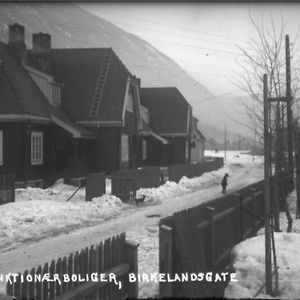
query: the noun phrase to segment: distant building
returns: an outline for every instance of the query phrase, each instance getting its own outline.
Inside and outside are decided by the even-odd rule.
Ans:
[[[200,139],[203,137],[201,133],[194,132],[193,123],[192,108],[184,97],[177,88],[173,87],[160,88],[141,88],[141,102],[149,111],[149,120],[150,128],[160,137],[155,139],[150,135],[148,139],[148,148],[151,155],[149,155],[147,163],[154,165],[166,165],[190,163],[191,161],[191,143],[193,138],[193,134],[197,134]]]
[[[200,162],[204,160],[205,142],[205,138],[198,128],[198,124],[199,120],[195,117],[193,117],[193,127],[191,143],[191,162]]]

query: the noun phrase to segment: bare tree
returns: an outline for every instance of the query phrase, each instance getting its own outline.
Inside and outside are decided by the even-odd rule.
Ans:
[[[264,126],[263,111],[263,75],[268,74],[268,97],[273,98],[286,97],[286,67],[285,36],[286,24],[282,18],[280,23],[276,21],[277,27],[272,16],[267,27],[263,19],[259,23],[255,21],[249,12],[250,19],[257,36],[251,40],[247,47],[237,46],[242,54],[237,58],[237,62],[242,71],[238,74],[240,80],[235,84],[249,95],[250,100],[243,102],[249,121],[248,126],[252,131],[257,143],[263,145],[263,130]],[[286,106],[283,102],[270,103],[269,125],[272,138],[276,132],[276,147],[272,147],[276,150],[276,154],[275,190],[280,187],[278,182],[283,178],[280,175],[286,165],[284,159],[286,151],[284,139],[284,128],[286,128]],[[292,92],[294,101],[294,107],[297,108],[297,99],[296,95],[299,85],[298,76],[295,76],[299,70],[296,66],[293,60]],[[289,225],[287,231],[291,230],[292,221],[285,198],[284,205]],[[294,47],[295,43],[291,43],[291,56],[293,59]]]
[[[238,74],[239,81],[234,84],[247,93],[250,97],[249,101],[242,101],[250,123],[245,125],[250,129],[257,138],[257,143],[262,144],[263,130],[263,97],[262,93],[263,87],[263,74],[268,74],[269,97],[284,97],[286,92],[285,48],[285,34],[286,24],[281,17],[280,28],[276,28],[273,17],[271,16],[269,26],[266,26],[264,20],[259,23],[256,22],[249,13],[250,20],[256,33],[256,37],[250,40],[247,47],[238,46],[241,54],[236,61],[242,70]],[[270,111],[270,131],[274,131],[276,122],[277,110],[280,110],[280,116],[284,121],[285,117],[285,104],[271,104]],[[296,75],[293,80],[294,102],[296,99],[295,95],[298,88],[298,81]],[[295,43],[291,44],[291,55],[293,52]],[[297,67],[292,72],[297,72]]]

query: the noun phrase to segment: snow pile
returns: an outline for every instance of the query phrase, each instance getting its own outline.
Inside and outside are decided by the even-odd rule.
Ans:
[[[171,198],[191,192],[191,190],[181,185],[171,181],[167,181],[165,184],[160,186],[156,188],[144,188],[137,190],[137,195],[138,199],[144,195],[146,196],[145,201],[145,203],[151,203],[155,204],[160,203],[166,200],[170,200]]]
[[[225,173],[229,173],[229,185],[230,183],[230,179],[233,174],[244,167],[242,164],[236,162],[234,163],[227,163],[221,168],[217,170],[203,173],[202,175],[198,177],[190,178],[183,176],[178,183],[174,182],[168,181],[163,185],[156,188],[142,188],[137,191],[137,196],[138,198],[145,194],[145,203],[150,203],[155,204],[163,202],[161,201],[171,200],[175,197],[179,196],[185,193],[188,193],[207,188],[218,185],[220,184]],[[251,161],[252,168],[258,168],[252,163]]]
[[[43,200],[63,202],[67,200],[77,189],[77,188],[71,185],[64,184],[64,179],[59,179],[50,187],[46,189],[36,188],[31,188],[31,187],[16,189],[15,193],[16,197],[16,202],[21,201]],[[75,194],[70,201],[74,202],[81,201],[85,201],[85,188],[81,188]]]
[[[111,179],[107,178],[106,179],[106,194],[111,194]]]
[[[242,242],[233,249],[232,255],[234,264],[233,265],[238,275],[238,282],[231,282],[225,291],[225,296],[229,298],[252,298],[256,296],[259,298],[272,298],[264,293],[264,288],[259,295],[256,295],[265,281],[265,251],[264,247],[265,243],[264,228],[257,232],[257,236]],[[300,263],[299,259],[300,255],[300,220],[296,218],[296,193],[294,190],[287,198],[290,213],[293,220],[292,233],[280,232],[281,233],[274,232],[277,262],[279,269],[279,296],[275,298],[288,299],[299,299],[300,291]],[[280,212],[280,229],[285,232],[288,226],[285,212]]]
[[[264,248],[265,244],[264,239],[264,235],[259,235],[242,242],[234,248],[233,252],[234,264],[233,266],[236,270],[238,282],[230,282],[225,291],[225,297],[232,298],[252,298],[256,296],[259,298],[271,298],[264,293],[264,288],[259,294],[259,291],[265,281],[265,252]],[[300,235],[296,233],[274,233],[276,249],[277,261],[279,269],[279,296],[275,298],[286,299],[298,299],[300,294],[300,263],[299,259],[300,255]]]
[[[0,247],[12,247],[16,244],[32,240],[38,240],[47,237],[56,235],[64,231],[93,225],[101,223],[120,214],[127,205],[121,202],[120,198],[110,195],[103,195],[102,197],[96,198],[89,202],[83,201],[71,202],[62,201],[58,200],[53,202],[54,198],[50,200],[45,200],[38,198],[40,200],[22,201],[0,205]],[[27,189],[28,194],[32,195],[32,189]],[[50,193],[46,189],[45,194]],[[34,189],[37,194],[36,189]]]
[[[92,202],[96,204],[98,208],[109,208],[124,207],[125,205],[119,198],[113,195],[102,195],[101,197],[97,197],[92,199]]]

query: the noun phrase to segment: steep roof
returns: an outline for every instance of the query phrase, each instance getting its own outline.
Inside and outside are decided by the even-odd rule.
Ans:
[[[51,105],[32,79],[25,68],[16,60],[11,56],[7,45],[0,42],[0,98],[4,100],[0,102],[0,121],[12,118],[15,120],[34,120],[38,121],[59,123],[66,128],[73,132],[75,135],[87,137],[92,136],[89,132],[70,121],[60,110],[53,107]]]
[[[187,101],[179,91],[176,87],[161,87],[157,88],[141,88],[141,104],[149,109],[150,113],[150,123],[151,127],[155,132],[163,135],[166,134],[187,134],[189,129],[189,113],[188,113],[191,107]]]
[[[78,49],[52,49],[42,56],[50,62],[51,75],[55,76],[61,80],[64,84],[62,91],[62,97],[63,107],[70,117],[77,122],[91,122],[95,121],[106,122],[121,122],[122,118],[123,108],[128,80],[131,74],[122,63],[111,48],[80,48]],[[91,109],[99,77],[103,72],[103,68],[107,69],[98,108],[96,113],[91,115]],[[31,62],[34,61],[35,54],[31,51],[28,51]]]

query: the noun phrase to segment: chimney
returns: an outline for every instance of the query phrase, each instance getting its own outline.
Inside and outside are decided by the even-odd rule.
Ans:
[[[49,34],[40,32],[40,33],[33,34],[32,37],[33,52],[36,53],[43,53],[49,51],[51,48],[51,37]]]
[[[25,27],[17,23],[12,24],[14,25],[9,25],[9,40],[8,45],[11,52],[13,53],[14,57],[22,63],[24,63],[26,56],[25,34]]]

